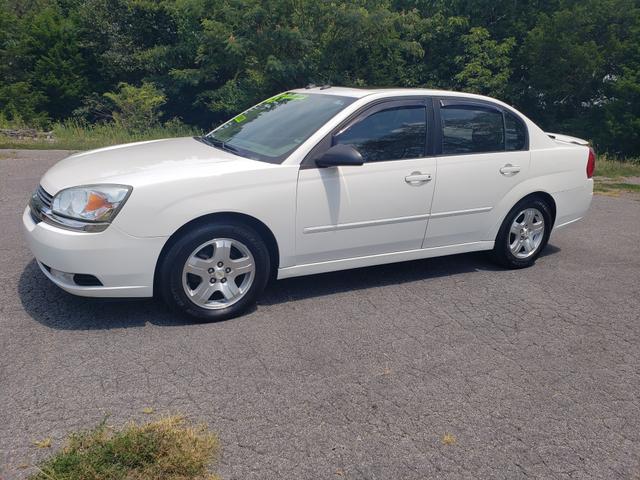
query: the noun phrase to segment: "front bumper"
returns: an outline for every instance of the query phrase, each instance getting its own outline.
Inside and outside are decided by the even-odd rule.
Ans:
[[[43,222],[35,224],[28,206],[23,213],[23,224],[26,240],[42,271],[50,280],[63,289],[75,295],[94,297],[149,297],[153,295],[153,280],[157,259],[168,237],[134,237],[123,232],[113,225],[99,233],[78,232],[61,229]],[[103,286],[80,286],[73,281],[73,274],[93,275],[101,282]],[[55,271],[68,273],[72,275],[56,275]]]

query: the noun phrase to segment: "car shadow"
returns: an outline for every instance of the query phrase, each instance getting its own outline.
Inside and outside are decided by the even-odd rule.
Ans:
[[[43,325],[51,328],[63,330],[84,330],[141,327],[148,323],[168,326],[185,324],[188,320],[170,311],[160,302],[149,299],[88,298],[71,295],[48,280],[40,270],[36,262],[33,260],[25,266],[18,283],[18,292],[23,308],[30,316]]]
[[[148,323],[159,326],[180,326],[198,323],[189,318],[171,311],[160,301],[152,299],[110,299],[77,297],[62,290],[48,281],[33,259],[24,269],[18,282],[18,293],[25,311],[40,324],[57,330],[93,330],[141,327]],[[485,271],[498,271],[502,269],[492,263],[485,251],[355,269],[294,278],[271,282],[258,303],[258,312],[260,305],[266,306],[335,294],[344,291],[354,291],[393,284],[407,283],[441,277]],[[558,247],[548,245],[541,257],[552,255],[560,251]]]
[[[286,279],[271,283],[267,288],[258,304],[263,305],[271,305],[290,301],[294,301],[334,294],[345,291],[352,291],[395,284],[399,284],[426,280],[435,278],[484,271],[500,271],[505,269],[493,263],[487,251],[446,256],[360,268]],[[558,253],[561,249],[549,244],[538,258],[542,258]]]

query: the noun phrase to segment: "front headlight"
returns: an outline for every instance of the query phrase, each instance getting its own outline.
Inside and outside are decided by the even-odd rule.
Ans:
[[[51,206],[51,213],[48,218],[66,228],[88,231],[102,231],[111,223],[130,195],[133,187],[122,185],[88,185],[68,188],[60,191],[54,196]]]

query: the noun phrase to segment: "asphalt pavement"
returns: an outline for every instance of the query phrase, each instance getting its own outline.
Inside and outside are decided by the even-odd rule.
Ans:
[[[484,254],[467,254],[279,281],[270,286],[257,308],[246,316],[216,324],[190,324],[152,300],[120,301],[76,298],[55,287],[39,271],[21,236],[21,212],[44,171],[66,153],[53,151],[19,152],[0,150],[0,479],[24,478],[34,469],[30,466],[61,445],[68,432],[95,425],[107,415],[116,426],[132,419],[146,420],[160,414],[183,413],[197,421],[205,421],[220,436],[223,452],[218,471],[224,479],[577,479],[640,479],[640,197],[596,197],[586,219],[554,234],[543,256],[530,270],[510,271],[495,267]],[[51,436],[52,449],[37,449],[31,442]]]

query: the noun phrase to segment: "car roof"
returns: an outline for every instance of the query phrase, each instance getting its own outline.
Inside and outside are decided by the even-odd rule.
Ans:
[[[310,93],[330,95],[336,95],[356,98],[360,98],[372,94],[376,90],[344,87],[324,86],[311,86],[309,87],[296,89],[291,91],[298,93]]]
[[[330,95],[336,95],[357,98],[378,94],[385,94],[389,96],[416,95],[447,96],[459,96],[496,101],[496,99],[480,95],[469,93],[444,90],[431,89],[411,88],[355,88],[335,86],[315,86],[293,90],[295,93],[310,93]]]

